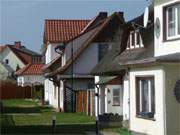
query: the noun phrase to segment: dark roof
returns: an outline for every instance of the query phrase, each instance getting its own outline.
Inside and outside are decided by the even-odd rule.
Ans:
[[[154,57],[154,27],[151,23],[148,28],[138,28],[140,32],[143,43],[144,44],[144,48],[140,48],[136,49],[125,50],[126,48],[129,35],[129,33],[134,27],[136,30],[136,27],[132,26],[135,24],[133,23],[141,25],[143,20],[143,16],[142,15],[128,22],[127,23],[127,24],[122,27],[124,27],[123,31],[123,34],[120,43],[120,50],[114,49],[113,49],[107,53],[104,57],[92,71],[91,74],[96,75],[114,75],[121,74],[121,70],[123,73],[126,68],[125,64],[134,64],[132,63],[140,61],[142,62],[146,62],[150,60]]]
[[[167,62],[180,62],[180,53],[173,53],[175,54],[170,54],[161,56],[155,57],[157,61],[159,61],[164,62],[162,61]]]

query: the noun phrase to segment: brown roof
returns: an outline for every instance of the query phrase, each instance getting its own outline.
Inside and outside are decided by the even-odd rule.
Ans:
[[[86,26],[90,21],[91,20],[45,20],[45,24],[44,39],[44,43],[51,42],[49,43],[53,43],[66,42],[72,38],[73,38],[80,34],[81,32]]]
[[[16,73],[16,75],[38,75],[44,73],[42,71],[42,67],[45,65],[41,63],[37,63],[35,64],[29,64],[23,68],[18,70]]]

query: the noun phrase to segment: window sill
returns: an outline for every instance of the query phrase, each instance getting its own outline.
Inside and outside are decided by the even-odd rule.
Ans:
[[[164,42],[168,42],[180,40],[179,36],[178,38],[166,39],[162,41]]]
[[[147,120],[156,121],[156,120],[157,119],[153,118],[144,117],[140,115],[136,115],[137,118],[139,118]]]
[[[121,106],[119,105],[111,105],[114,106]]]

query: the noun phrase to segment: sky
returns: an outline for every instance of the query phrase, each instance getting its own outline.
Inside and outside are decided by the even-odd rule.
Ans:
[[[107,11],[109,15],[116,11],[124,11],[125,20],[127,21],[142,14],[144,11],[145,7],[149,4],[149,0],[0,0],[0,45],[5,44],[12,44],[16,41],[21,41],[24,46],[35,51],[40,53],[40,49],[43,44],[43,40],[44,22],[45,19],[90,19],[97,15],[101,11]]]

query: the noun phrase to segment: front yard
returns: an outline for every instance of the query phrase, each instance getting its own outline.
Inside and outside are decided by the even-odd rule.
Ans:
[[[4,100],[2,101],[3,105],[2,112],[0,118],[0,123],[2,128],[2,132],[9,133],[20,132],[25,133],[29,128],[30,132],[28,131],[29,133],[33,132],[30,130],[35,130],[35,132],[42,132],[41,129],[43,130],[43,133],[51,132],[52,130],[52,118],[55,117],[56,119],[56,127],[57,131],[61,129],[61,132],[66,130],[69,131],[68,127],[69,128],[72,127],[71,124],[75,128],[73,132],[76,132],[77,128],[80,130],[78,132],[84,129],[89,129],[94,130],[95,128],[95,118],[93,117],[87,116],[86,114],[76,113],[59,113],[54,111],[51,107],[47,106],[42,107],[38,101],[30,100],[22,100],[18,99],[20,100]],[[8,130],[10,129],[14,131],[12,131]]]
[[[36,133],[43,134],[52,134],[53,130],[52,123],[52,118],[55,117],[56,119],[55,133],[66,134],[87,134],[88,131],[92,135],[92,133],[95,134],[95,117],[91,117],[81,113],[62,113],[56,112],[49,106],[41,106],[39,101],[31,100],[30,99],[26,100],[18,99],[14,99],[16,100],[4,100],[2,101],[3,105],[3,107],[1,111],[0,119],[1,131],[2,133],[15,134],[38,134]],[[115,128],[113,129],[106,129],[102,131],[109,132],[107,131],[115,132],[121,135],[129,135],[126,129]]]

